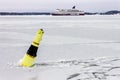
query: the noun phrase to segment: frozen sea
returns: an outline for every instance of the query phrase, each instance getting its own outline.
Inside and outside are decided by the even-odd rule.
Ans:
[[[120,15],[103,15],[92,15],[90,16],[86,15],[84,16],[0,16],[0,80],[119,80],[120,78]],[[17,64],[19,60],[23,57],[30,45],[35,35],[36,31],[41,28],[43,28],[45,32],[38,51],[35,66],[30,68],[19,67]]]

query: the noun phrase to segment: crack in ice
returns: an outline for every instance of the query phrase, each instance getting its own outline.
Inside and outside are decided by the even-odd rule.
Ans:
[[[84,71],[82,71],[79,73],[75,73],[71,75],[70,74],[66,80],[109,80],[108,77],[117,77],[119,80],[120,76],[120,73],[113,72],[115,73],[111,72],[109,72],[117,69],[119,69],[120,71],[120,66],[116,66],[119,64],[113,65],[112,64],[113,63],[117,61],[120,61],[120,59],[118,58],[102,58],[98,59],[94,59],[88,60],[89,61],[84,63],[89,65],[86,66],[88,67],[83,67]],[[107,66],[109,65],[105,65],[107,64],[111,64],[111,65]],[[87,69],[88,68],[90,69]]]

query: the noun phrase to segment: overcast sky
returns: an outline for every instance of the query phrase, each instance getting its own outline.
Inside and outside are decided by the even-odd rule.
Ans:
[[[82,10],[86,12],[88,11],[91,12],[102,12],[110,10],[120,10],[120,0],[0,0],[0,11],[25,11],[23,12],[30,11],[40,11],[44,12],[45,10],[45,12],[50,11],[54,11],[54,10],[59,8],[62,9],[60,8],[64,9],[62,8],[66,9],[70,8],[74,5],[75,5],[77,9]]]

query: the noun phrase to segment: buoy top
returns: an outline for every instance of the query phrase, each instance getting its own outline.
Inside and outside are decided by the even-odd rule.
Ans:
[[[42,39],[42,37],[44,33],[43,29],[39,29],[36,34],[33,40],[32,45],[38,47],[39,45],[39,43]]]

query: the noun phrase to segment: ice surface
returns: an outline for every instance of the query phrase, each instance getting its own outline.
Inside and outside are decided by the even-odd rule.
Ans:
[[[95,16],[68,16],[64,17],[50,16],[0,16],[0,53],[1,51],[0,60],[1,58],[0,65],[0,80],[118,80],[120,77],[120,36],[119,38],[120,30],[120,15],[103,16],[97,15],[93,15]],[[31,43],[32,40],[36,32],[39,28],[43,28],[45,32],[41,43],[38,52],[38,56],[36,60],[35,66],[31,68],[17,67],[17,63],[23,56],[26,52]]]

